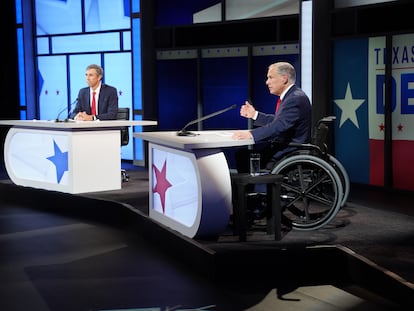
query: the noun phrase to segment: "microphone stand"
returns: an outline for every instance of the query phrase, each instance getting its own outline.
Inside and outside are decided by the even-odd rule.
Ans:
[[[231,106],[226,108],[210,114],[200,118],[191,121],[184,126],[181,130],[177,132],[177,136],[194,136],[198,135],[198,134],[187,131],[186,130],[187,127],[191,125],[202,121],[218,115],[228,111],[237,107],[236,103]]]
[[[60,111],[59,112],[55,120],[56,123],[61,122],[68,122],[68,117],[64,120],[60,120],[59,118],[62,113],[69,108],[67,107],[66,107]],[[72,109],[73,105],[77,103],[78,102],[78,98],[77,98],[70,104],[68,114],[69,117],[69,114]]]

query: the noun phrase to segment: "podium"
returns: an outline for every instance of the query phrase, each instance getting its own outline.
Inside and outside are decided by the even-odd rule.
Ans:
[[[100,121],[84,121],[62,122],[31,120],[0,120],[0,125],[6,125],[11,126],[6,136],[4,148],[4,158],[6,170],[12,182],[17,185],[76,194],[81,193],[114,190],[121,189],[121,159],[120,128],[127,126],[137,126],[156,125],[157,121],[130,121],[122,120]]]
[[[149,197],[149,217],[173,229],[190,238],[214,236],[225,231],[229,223],[229,217],[232,212],[232,193],[229,167],[222,148],[253,144],[253,140],[232,140],[232,131],[195,131],[196,136],[177,136],[176,132],[148,132],[134,133],[134,136],[148,141]]]

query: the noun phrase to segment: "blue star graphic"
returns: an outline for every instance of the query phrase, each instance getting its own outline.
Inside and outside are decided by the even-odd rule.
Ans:
[[[54,140],[54,154],[53,156],[46,158],[49,160],[55,165],[56,169],[57,180],[59,184],[63,176],[64,172],[68,170],[68,152],[62,152]]]

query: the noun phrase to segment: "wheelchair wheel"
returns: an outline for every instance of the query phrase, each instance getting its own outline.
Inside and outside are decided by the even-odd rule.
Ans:
[[[284,177],[281,187],[281,194],[282,216],[285,223],[295,229],[305,231],[318,229],[329,223],[336,215],[341,206],[343,193],[341,180],[336,170],[327,162],[317,157],[310,155],[296,155],[287,158],[276,164],[271,173],[283,175]]]
[[[343,165],[334,157],[332,155],[328,155],[328,160],[337,172],[341,180],[343,192],[342,202],[341,203],[341,207],[345,206],[346,203],[349,195],[350,189],[350,181],[349,176]]]

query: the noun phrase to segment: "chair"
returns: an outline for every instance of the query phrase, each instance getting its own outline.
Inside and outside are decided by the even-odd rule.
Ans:
[[[266,170],[262,170],[260,176],[250,176],[246,174],[237,174],[232,176],[233,188],[233,203],[235,222],[235,228],[241,241],[245,241],[247,225],[246,212],[259,210],[259,216],[263,216],[262,209],[267,217],[267,226],[272,225],[277,231],[271,230],[267,232],[274,232],[276,240],[281,239],[281,223],[286,227],[304,231],[315,230],[324,226],[334,219],[341,207],[345,205],[349,192],[350,184],[347,172],[339,161],[329,154],[326,142],[329,126],[336,117],[331,116],[320,119],[313,130],[311,144],[290,143],[289,145],[296,149],[271,165]],[[247,192],[247,185],[260,183],[269,185],[275,184],[276,190],[267,187],[266,193],[254,192]],[[274,193],[280,193],[280,206],[274,197]],[[248,207],[247,196],[255,199]],[[268,175],[275,175],[281,179],[271,180]],[[263,194],[268,198],[263,202]],[[269,191],[273,191],[273,195],[269,195]]]
[[[118,111],[116,119],[119,120],[129,120],[130,109],[127,107],[121,107],[123,108],[118,108]],[[121,141],[121,146],[123,146],[128,145],[129,141],[129,127],[123,127],[120,129]],[[129,181],[129,176],[126,171],[126,170],[121,168],[121,178],[122,182],[126,182]]]
[[[329,116],[324,118],[319,121],[313,130],[311,142],[306,144],[294,143],[288,144],[296,149],[271,165],[269,169],[261,171],[265,174],[269,173],[283,176],[280,186],[282,218],[283,225],[299,230],[306,231],[318,229],[326,225],[335,218],[341,207],[345,205],[349,192],[350,184],[347,172],[339,161],[329,154],[326,140],[330,125],[336,117]],[[259,196],[263,194],[257,193]]]
[[[297,150],[289,154],[274,164],[270,172],[274,174],[283,175],[284,178],[281,184],[281,201],[283,213],[283,218],[289,220],[291,227],[300,230],[316,230],[326,225],[335,217],[339,210],[346,202],[349,192],[349,178],[346,171],[339,161],[329,154],[326,143],[326,139],[328,131],[328,126],[336,117],[327,117],[320,120],[314,130],[311,144],[289,144],[295,146]]]

